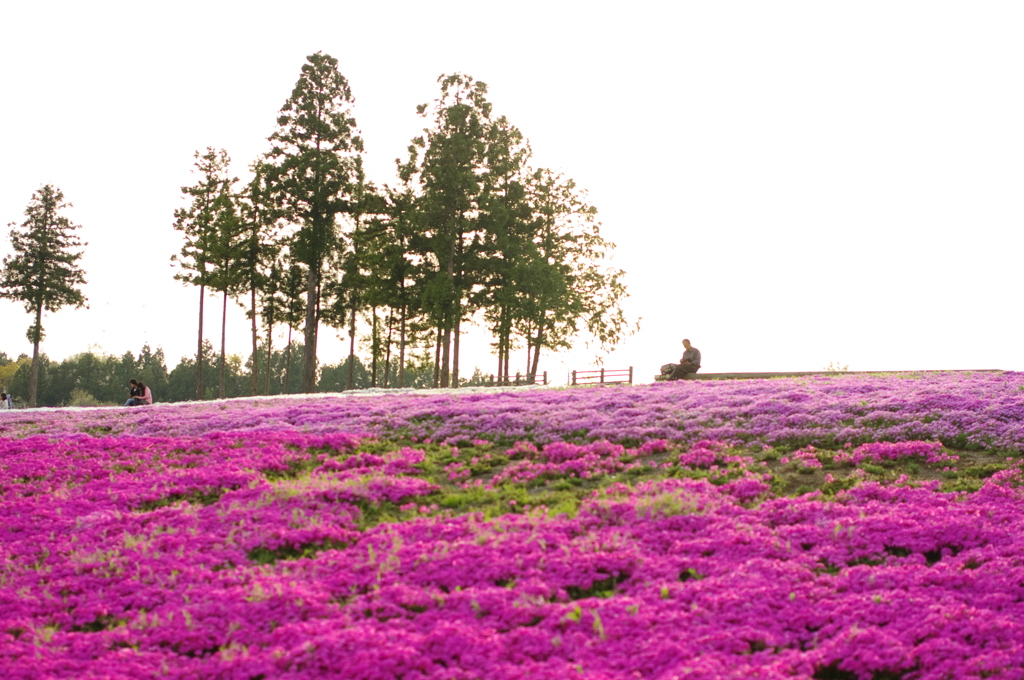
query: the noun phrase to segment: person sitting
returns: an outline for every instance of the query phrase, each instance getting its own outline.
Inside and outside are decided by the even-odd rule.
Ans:
[[[138,386],[138,381],[135,379],[131,379],[129,382],[129,399],[125,402],[124,406],[133,406],[137,404],[133,403],[140,393]]]
[[[130,388],[129,390],[130,398],[126,401],[125,406],[129,406],[148,405],[152,404],[152,394],[149,388],[142,382],[132,379],[130,382]]]
[[[12,401],[10,397],[7,393],[0,393],[0,410],[8,410],[12,408]]]
[[[696,348],[692,347],[689,339],[683,339],[684,352],[679,364],[669,364],[663,367],[663,373],[668,373],[668,380],[677,380],[682,379],[688,374],[695,373],[700,370],[701,360],[701,352]],[[670,370],[665,371],[666,367]]]

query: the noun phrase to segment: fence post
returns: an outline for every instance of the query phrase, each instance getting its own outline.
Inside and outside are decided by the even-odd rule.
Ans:
[[[543,371],[543,382],[542,384],[546,386],[548,383],[547,371]]]
[[[600,377],[599,384],[603,385],[605,382],[605,370],[603,366],[600,370]]]
[[[574,387],[577,383],[576,378],[576,370],[573,370],[571,374],[571,383]]]
[[[515,379],[515,385],[518,386],[519,386],[520,382],[520,373],[521,372],[517,371]]]
[[[629,384],[631,385],[633,381],[633,368],[631,365],[629,368]]]

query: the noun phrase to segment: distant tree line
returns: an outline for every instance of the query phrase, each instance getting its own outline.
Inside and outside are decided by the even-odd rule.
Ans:
[[[416,108],[427,127],[410,142],[406,159],[396,159],[396,185],[375,186],[363,173],[363,143],[353,114],[354,96],[335,59],[319,52],[308,57],[292,93],[279,112],[268,150],[251,165],[251,180],[242,186],[232,174],[227,150],[210,148],[195,153],[195,183],[182,188],[184,203],[174,214],[173,227],[183,235],[182,249],[171,257],[176,279],[198,288],[196,355],[167,372],[160,352],[116,359],[81,353],[54,367],[39,352],[43,312],[87,303],[79,288],[86,282],[76,263],[84,246],[60,211],[68,206],[59,190],[48,184],[34,194],[22,225],[10,225],[15,254],[5,260],[0,296],[21,301],[34,320],[28,332],[34,351],[25,387],[31,405],[67,403],[76,386],[103,402],[112,401],[130,369],[152,368],[151,387],[168,400],[207,398],[377,386],[451,387],[468,382],[460,372],[460,343],[467,326],[482,323],[491,333],[499,382],[509,382],[512,352],[526,349],[522,371],[530,381],[536,376],[542,351],[568,348],[580,333],[605,350],[638,328],[623,315],[624,273],[604,261],[615,245],[602,238],[596,209],[571,179],[532,165],[530,144],[514,125],[492,111],[485,84],[463,74],[440,76],[440,97]],[[227,355],[227,307],[230,299],[247,309],[251,342],[249,365]],[[340,365],[318,366],[317,335],[321,324],[348,332],[348,358]],[[220,303],[220,350],[215,352],[204,328],[205,302],[213,294]],[[288,329],[285,350],[272,346],[276,330]],[[357,359],[357,343],[370,358]],[[44,382],[52,392],[36,394]],[[103,365],[104,379],[92,375]]]
[[[177,402],[194,400],[197,362],[187,356],[169,371],[162,348],[154,351],[146,344],[137,355],[130,352],[117,356],[88,351],[73,355],[59,362],[50,360],[44,352],[33,362],[26,354],[14,359],[0,351],[0,389],[14,395],[17,406],[27,406],[27,396],[34,362],[37,371],[37,406],[99,406],[122,405],[128,397],[128,381],[134,377],[151,388],[156,402]],[[301,371],[302,344],[296,341],[288,347],[274,351],[268,363],[262,354],[256,355],[262,394],[276,395],[304,393]],[[397,366],[394,362],[373,381],[372,369],[357,357],[351,367],[347,358],[342,363],[322,366],[314,392],[335,392],[347,389],[350,373],[354,382],[354,389],[377,387],[397,387]],[[237,355],[227,355],[224,369],[226,398],[250,395],[252,357],[245,361]],[[429,356],[422,355],[411,360],[404,369],[408,388],[431,387],[432,367]],[[219,356],[208,341],[203,347],[204,363],[220,374]],[[209,385],[202,399],[218,399],[219,386]],[[463,380],[462,385],[485,384],[486,378],[477,372],[472,380]],[[291,357],[299,359],[290,364]],[[269,363],[270,373],[265,372]]]

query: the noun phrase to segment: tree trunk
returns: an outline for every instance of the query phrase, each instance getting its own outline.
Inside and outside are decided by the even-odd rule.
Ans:
[[[204,396],[203,373],[203,331],[204,313],[205,285],[200,284],[200,288],[198,345],[197,350],[196,385],[197,385],[196,400],[203,400]]]
[[[531,377],[535,378],[539,362],[539,357],[543,340],[543,336],[547,312],[541,311],[537,317],[538,323],[536,338],[531,342],[529,331],[526,335],[528,346],[532,343],[533,349],[532,366],[528,366],[528,372]],[[546,301],[542,296],[541,303],[541,310],[546,308]]]
[[[504,352],[500,336],[498,340],[497,357],[497,367],[496,374],[499,386],[501,379],[502,374],[503,358],[503,352]]]
[[[439,387],[444,388],[449,388],[451,352],[451,330],[445,327],[441,340],[441,351],[440,364]]]
[[[528,378],[531,382],[535,381],[538,370],[540,352],[543,339],[543,333],[542,326],[539,326],[536,339],[534,343],[532,367],[529,369]]]
[[[265,386],[264,393],[269,396],[270,392],[270,379],[272,368],[272,339],[274,323],[273,318],[272,307],[268,310],[267,325],[268,323],[266,350],[266,365]]]
[[[349,334],[350,342],[349,367],[347,382],[347,389],[354,389],[354,368],[355,358],[354,354],[355,336],[356,314],[357,313],[355,299],[353,295],[353,303],[352,307]]]
[[[505,385],[509,384],[510,356],[511,352],[510,339],[509,335],[506,339],[504,358],[504,364],[502,373],[501,374]]]
[[[406,307],[404,304],[402,308],[400,335],[399,361],[398,374],[398,388],[404,388],[405,384],[405,357],[406,335]]]
[[[462,288],[464,284],[464,273],[462,269],[462,263],[464,259],[463,240],[463,233],[458,230],[454,249],[456,261],[460,262],[457,275],[453,274],[453,284],[455,288],[454,299],[454,319],[452,356],[451,387],[457,389],[459,385],[459,359],[462,313]]]
[[[393,340],[394,320],[393,308],[389,308],[388,321],[388,332],[386,344],[384,367],[383,387],[388,388],[389,386],[391,353]]]
[[[502,341],[502,364],[499,369],[499,375],[504,384],[508,384],[509,380],[509,370],[511,350],[511,345],[512,323],[511,319],[512,313],[506,304],[502,310],[502,325],[501,329]]]
[[[375,305],[371,309],[371,322],[372,326],[371,347],[371,386],[377,388],[377,375],[379,347],[379,331],[377,323],[377,309]]]
[[[267,310],[267,316],[266,320],[267,324],[266,361],[266,371],[264,385],[264,393],[269,396],[270,392],[270,384],[272,369],[272,358],[273,356],[272,341],[274,327],[273,306],[271,303]]]
[[[442,328],[438,325],[435,349],[434,373],[433,382],[433,387],[436,389],[439,385],[441,365],[440,362],[441,345],[443,333]]]
[[[455,283],[455,265],[457,242],[460,238],[455,222],[457,218],[453,218],[451,233],[452,237],[448,250],[446,272],[451,289],[452,296],[449,301],[450,305],[445,311],[443,323],[444,328],[441,363],[440,380],[440,387],[445,388],[449,387],[451,363],[452,319],[457,317],[461,292],[456,290]]]
[[[251,323],[252,343],[252,354],[251,369],[252,373],[251,386],[251,396],[256,396],[258,393],[258,331],[256,317],[256,289],[254,285],[250,287],[252,324]]]
[[[307,280],[307,300],[304,336],[303,369],[303,393],[311,393],[315,390],[317,362],[316,352],[318,317],[317,312],[320,268],[319,263],[309,265]]]
[[[496,379],[499,385],[501,384],[503,373],[505,350],[506,344],[504,316],[505,312],[504,308],[499,309],[499,322],[497,330],[497,368],[495,373]]]
[[[289,322],[288,331],[286,353],[286,357],[285,378],[283,388],[283,394],[289,394],[290,376],[290,359],[292,340],[292,335],[293,327],[291,322]]]
[[[220,353],[219,382],[219,398],[225,398],[226,355],[226,321],[227,299],[227,291],[225,290],[223,294],[222,313],[222,333]]]
[[[42,303],[36,308],[36,315],[35,324],[32,329],[33,341],[33,355],[30,374],[28,406],[33,408],[37,406],[38,384],[39,360],[39,347],[42,333],[41,326]]]
[[[511,313],[506,306],[505,313],[506,315],[503,329],[504,337],[504,354],[503,358],[504,362],[502,369],[503,379],[507,385],[509,375],[509,371],[511,351]]]
[[[528,340],[526,340],[526,379],[529,380],[529,368],[534,362],[534,343],[532,343]]]
[[[453,345],[453,356],[452,373],[451,388],[459,388],[459,354],[460,340],[461,318],[461,310],[459,310],[455,323]]]

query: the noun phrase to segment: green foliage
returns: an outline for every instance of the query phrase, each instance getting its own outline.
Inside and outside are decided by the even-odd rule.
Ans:
[[[876,476],[885,476],[889,473],[884,466],[866,462],[862,462],[859,467],[866,472]]]
[[[350,368],[353,379],[353,388],[358,389],[371,387],[371,377],[363,363],[358,357],[348,357],[337,365],[327,365],[321,369],[316,391],[327,392],[338,392],[346,390],[349,384]]]
[[[971,493],[980,489],[984,485],[984,480],[968,477],[955,476],[954,478],[943,482],[939,489],[944,492],[966,492]]]
[[[0,297],[22,302],[27,312],[36,316],[43,311],[56,311],[66,305],[82,308],[87,300],[78,288],[86,283],[84,273],[76,264],[84,254],[80,249],[87,245],[79,240],[74,232],[81,227],[73,223],[60,212],[73,206],[65,200],[61,190],[51,185],[45,185],[34,193],[25,211],[26,219],[21,225],[9,224],[13,254],[4,257],[0,284]],[[29,330],[28,339],[36,344],[42,340],[43,331],[37,320]]]
[[[991,464],[986,464],[967,467],[960,471],[964,476],[971,477],[978,479],[985,479],[1003,470],[1007,469],[1007,465],[1000,463],[995,463]]]
[[[268,183],[266,169],[260,161],[252,166],[254,176],[238,199],[239,213],[239,241],[234,260],[235,282],[240,290],[248,293],[248,306],[247,315],[251,322],[252,358],[259,352],[259,328],[258,313],[260,304],[264,305],[264,314],[267,324],[267,353],[272,338],[274,318],[283,316],[277,295],[279,289],[281,245],[278,241],[278,233],[281,216],[273,202]],[[250,396],[259,394],[259,370],[250,370]]]
[[[193,357],[182,357],[172,371],[167,370],[163,349],[152,350],[146,344],[137,356],[127,351],[121,358],[89,351],[74,355],[60,362],[51,362],[44,353],[38,359],[38,406],[61,406],[122,405],[128,397],[127,384],[133,377],[150,387],[156,402],[177,402],[195,399],[197,363]],[[302,388],[299,360],[302,355],[302,343],[294,342],[291,346],[273,351],[269,394],[300,393]],[[227,355],[225,362],[225,397],[230,398],[245,396],[251,391],[252,356],[244,363],[238,355]],[[3,367],[12,369],[3,389],[16,396],[27,394],[32,362],[26,356]],[[345,389],[348,368],[347,361],[324,366],[316,391],[336,391]],[[406,368],[407,386],[428,387],[431,380],[431,367],[411,362]],[[208,340],[203,342],[203,363],[209,369],[220,371],[220,358]],[[356,357],[356,390],[371,387],[370,374]],[[206,384],[203,399],[218,399],[219,387]],[[262,382],[266,376],[266,358],[261,348],[257,354]],[[391,387],[397,386],[396,368],[391,369]]]
[[[227,490],[222,488],[212,487],[205,489],[197,489],[183,493],[173,493],[167,496],[141,503],[133,509],[138,512],[146,512],[184,502],[196,505],[207,506],[216,503]]]
[[[66,405],[74,407],[93,407],[103,405],[100,401],[84,390],[79,388],[76,388],[72,390],[69,400]]]
[[[615,246],[600,236],[600,223],[596,220],[597,209],[589,204],[585,193],[577,188],[575,182],[546,170],[534,171],[530,181],[538,254],[533,266],[547,272],[540,279],[548,290],[530,295],[532,310],[525,320],[527,329],[535,332],[534,347],[568,347],[568,340],[579,332],[578,324],[582,323],[590,338],[603,350],[608,350],[639,327],[628,322],[621,307],[627,295],[623,280],[625,274],[622,270],[606,267],[604,261]]]
[[[610,575],[605,578],[592,581],[588,586],[575,586],[571,585],[566,587],[566,592],[571,600],[577,600],[591,597],[604,598],[612,597],[616,592],[617,586],[628,578],[628,575],[620,574],[616,575]],[[600,629],[603,637],[603,627],[600,626],[600,619],[595,618],[595,630]],[[579,621],[579,616],[577,613],[575,620]]]
[[[595,210],[572,180],[528,166],[532,152],[523,134],[504,117],[495,117],[486,96],[488,86],[464,74],[440,76],[441,96],[417,111],[432,123],[410,144],[408,160],[399,166],[400,177],[407,187],[400,200],[411,209],[409,223],[417,230],[411,244],[422,253],[420,276],[422,310],[439,333],[441,387],[449,384],[451,333],[458,333],[461,320],[481,310],[494,336],[498,360],[496,375],[505,381],[510,374],[510,353],[525,344],[528,358],[524,373],[529,380],[537,375],[541,349],[565,349],[581,330],[606,350],[635,329],[624,316],[620,305],[626,296],[622,271],[604,266],[604,260],[614,245],[601,238]]]
[[[71,356],[60,362],[52,362],[44,355],[39,356],[38,405],[45,406],[71,405],[75,406],[120,405],[128,398],[128,381],[134,377],[149,386],[157,401],[166,401],[168,378],[163,351],[158,348],[154,353],[146,344],[137,358],[130,351],[121,357],[99,354],[89,351]],[[27,360],[14,365],[19,369],[9,382],[9,391],[16,395],[27,393],[31,367]],[[194,381],[189,389],[194,389]]]
[[[166,395],[153,390],[155,401],[184,401],[194,399],[214,399],[215,395],[213,386],[203,383],[203,392],[197,396],[196,390],[199,380],[198,376],[204,366],[215,367],[219,359],[214,353],[212,345],[208,340],[204,340],[201,346],[200,362],[191,357],[182,357],[174,369],[168,374]]]
[[[831,497],[842,491],[854,488],[860,482],[856,477],[850,476],[850,477],[834,479],[832,481],[824,483],[821,488],[822,491],[826,496]]]
[[[24,366],[31,367],[31,360],[27,355],[23,355],[15,361],[8,360],[4,363],[0,365],[0,390],[8,392],[12,391],[9,387],[18,371]],[[6,353],[4,357],[6,360]]]
[[[328,540],[318,543],[310,543],[297,545],[287,544],[272,549],[265,546],[258,546],[247,553],[247,559],[251,562],[258,565],[275,563],[281,560],[293,560],[314,557],[317,553],[327,550],[344,549],[348,545],[337,541]]]
[[[37,390],[36,405],[43,406],[56,406],[62,404],[67,398],[55,394],[51,384],[50,375],[51,362],[45,353],[40,353],[36,359],[18,363],[18,368],[8,386],[8,392],[23,402],[29,394],[34,372],[36,377]]]
[[[181,187],[181,192],[188,204],[174,211],[174,229],[182,233],[184,240],[180,253],[171,256],[171,261],[180,269],[175,275],[175,279],[200,287],[210,285],[216,275],[216,264],[224,244],[220,243],[226,225],[236,219],[234,213],[233,186],[237,179],[229,176],[230,159],[226,151],[208,147],[204,152],[196,151],[193,173],[199,176],[195,184]]]
[[[422,304],[426,281],[425,273],[431,269],[419,233],[420,215],[416,212],[412,188],[407,182],[401,189],[386,188],[379,196],[373,191],[368,191],[364,198],[372,214],[358,224],[352,235],[352,248],[345,261],[345,276],[336,290],[351,324],[355,310],[362,310],[363,324],[370,326],[370,337],[363,341],[370,353],[371,385],[405,387],[414,378],[401,369],[407,357],[428,342],[429,323],[424,315]],[[428,369],[432,378],[422,386],[432,386],[433,361]]]
[[[420,105],[416,111],[431,123],[410,145],[408,161],[399,167],[400,178],[416,187],[415,211],[416,243],[424,257],[421,307],[440,334],[441,352],[439,371],[440,387],[449,387],[452,376],[452,332],[457,333],[464,315],[472,310],[469,292],[478,284],[482,263],[480,212],[482,208],[482,197],[488,186],[486,163],[488,130],[491,124],[491,105],[486,99],[487,85],[466,75],[455,74],[440,76],[441,96],[431,104]]]
[[[258,381],[261,393],[269,395],[301,393],[302,389],[302,378],[300,368],[300,362],[303,355],[303,348],[300,341],[292,341],[286,347],[279,349],[272,349],[268,358],[266,346],[259,347],[255,358],[258,374]],[[249,374],[250,381],[253,368],[254,359],[251,355],[244,365]]]

